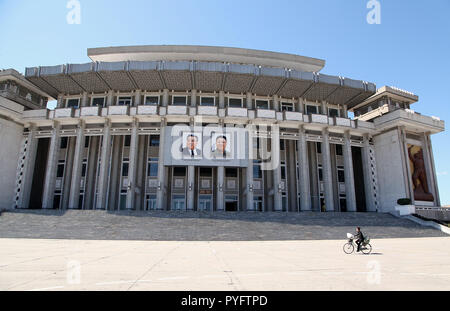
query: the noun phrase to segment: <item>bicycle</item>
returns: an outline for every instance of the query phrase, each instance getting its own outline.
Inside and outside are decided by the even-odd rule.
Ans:
[[[355,248],[354,236],[352,234],[348,233],[347,232],[348,242],[344,244],[343,249],[343,250],[346,254],[350,254],[354,252]],[[360,249],[363,254],[370,254],[372,250],[372,247],[369,242],[370,242],[370,238],[368,236],[361,244],[361,245]]]

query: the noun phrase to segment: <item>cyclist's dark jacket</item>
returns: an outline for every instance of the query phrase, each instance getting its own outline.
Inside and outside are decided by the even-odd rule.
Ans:
[[[361,241],[365,240],[364,239],[363,233],[360,231],[358,232],[357,232],[355,236],[356,240]]]

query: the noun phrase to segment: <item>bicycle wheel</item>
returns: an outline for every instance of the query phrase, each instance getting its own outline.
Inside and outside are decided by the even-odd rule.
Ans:
[[[346,254],[351,254],[354,250],[354,246],[353,244],[348,242],[349,243],[344,244],[343,249]]]
[[[370,254],[372,249],[371,245],[369,244],[364,245],[361,249],[361,251],[365,254]]]

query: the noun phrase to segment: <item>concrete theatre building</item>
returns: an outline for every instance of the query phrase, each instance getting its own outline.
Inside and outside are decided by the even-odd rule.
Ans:
[[[373,83],[319,73],[326,61],[297,55],[236,48],[194,46],[131,46],[87,49],[90,63],[27,68],[24,76],[12,69],[0,71],[0,188],[0,207],[8,209],[65,209],[239,211],[369,211],[390,212],[399,198],[409,198],[416,207],[439,207],[440,203],[430,135],[444,131],[444,122],[435,117],[424,116],[410,108],[419,98],[412,93],[392,87],[377,88]],[[55,110],[46,109],[48,100],[58,100]]]

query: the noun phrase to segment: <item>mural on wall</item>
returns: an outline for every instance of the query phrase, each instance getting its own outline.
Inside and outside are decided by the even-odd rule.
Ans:
[[[434,201],[434,196],[430,193],[428,185],[422,147],[414,145],[408,144],[408,150],[409,162],[411,171],[414,193],[414,199],[420,201]]]

